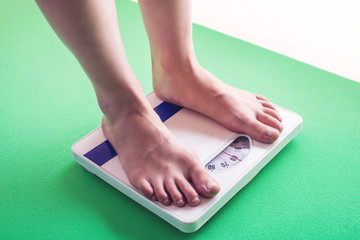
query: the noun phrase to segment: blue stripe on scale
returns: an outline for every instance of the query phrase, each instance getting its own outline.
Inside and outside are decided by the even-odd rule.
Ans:
[[[101,166],[110,160],[117,155],[117,154],[115,150],[108,140],[106,140],[85,154],[84,156],[99,166]],[[159,116],[162,122],[164,122],[170,118],[182,109],[183,107],[178,106],[170,103],[164,102],[163,102],[153,109]]]

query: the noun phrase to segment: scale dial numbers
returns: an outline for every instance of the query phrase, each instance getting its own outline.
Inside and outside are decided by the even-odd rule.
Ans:
[[[248,136],[244,135],[242,135],[237,138],[226,148],[213,159],[205,165],[206,170],[209,172],[214,173],[224,171],[229,169],[237,165],[243,161],[249,153],[251,149],[251,140]]]

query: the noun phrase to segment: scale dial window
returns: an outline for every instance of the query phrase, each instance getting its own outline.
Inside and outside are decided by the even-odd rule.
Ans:
[[[239,164],[243,161],[244,161],[246,157],[249,153],[251,149],[251,140],[248,136],[244,135],[237,137],[227,148],[226,148],[213,159],[205,165],[205,167],[207,171],[212,173],[221,172],[229,169]]]

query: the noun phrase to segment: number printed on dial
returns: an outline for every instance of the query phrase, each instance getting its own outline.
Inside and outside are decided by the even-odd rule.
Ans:
[[[250,151],[251,145],[250,138],[247,136],[244,135],[240,136],[236,139],[225,149],[213,159],[208,163],[204,166],[208,172],[218,172],[226,170],[231,168],[243,161],[249,153]]]

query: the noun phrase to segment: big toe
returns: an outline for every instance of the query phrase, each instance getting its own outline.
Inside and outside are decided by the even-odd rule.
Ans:
[[[220,186],[216,179],[209,174],[205,169],[200,166],[193,168],[191,175],[194,186],[197,192],[201,195],[205,197],[212,197],[216,195],[220,190]]]
[[[271,143],[277,140],[280,134],[279,130],[273,127],[263,123],[257,120],[253,120],[248,122],[248,126],[246,128],[246,134],[247,134],[255,139],[255,140],[266,143]]]
[[[138,178],[140,179],[132,180],[134,179],[129,179],[131,184],[145,195],[146,197],[151,199],[151,198],[155,197],[155,194],[153,188],[149,182],[144,178]]]

